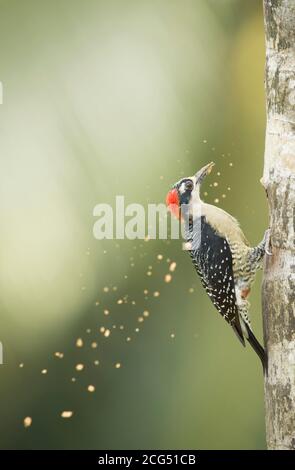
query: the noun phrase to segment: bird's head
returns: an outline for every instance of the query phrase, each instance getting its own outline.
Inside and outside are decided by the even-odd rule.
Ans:
[[[214,165],[214,162],[211,162],[199,170],[194,176],[182,178],[181,180],[174,184],[172,188],[167,195],[166,199],[166,203],[168,207],[172,214],[178,218],[182,217],[181,216],[181,212],[184,207],[189,208],[194,202],[196,203],[200,201],[200,188],[202,183],[205,178],[211,171]]]

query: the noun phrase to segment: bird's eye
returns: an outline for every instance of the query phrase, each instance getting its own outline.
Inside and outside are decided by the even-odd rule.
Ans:
[[[193,190],[194,186],[193,182],[190,180],[188,181],[186,181],[185,184],[185,189],[191,191]]]

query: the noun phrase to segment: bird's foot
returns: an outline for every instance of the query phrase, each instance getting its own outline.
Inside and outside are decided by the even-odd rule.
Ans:
[[[264,237],[265,253],[270,256],[272,256],[271,245],[271,230],[269,229],[268,228],[265,232]]]

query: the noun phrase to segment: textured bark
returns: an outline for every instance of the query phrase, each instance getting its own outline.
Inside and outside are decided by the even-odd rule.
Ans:
[[[269,449],[295,449],[295,247],[294,234],[295,218],[295,0],[264,0],[264,9],[266,44],[266,81],[267,119],[264,173],[262,181],[267,193],[269,204],[272,252],[274,256],[266,256],[262,292],[264,330],[265,342],[268,355],[268,373],[265,377],[265,395],[267,444]]]

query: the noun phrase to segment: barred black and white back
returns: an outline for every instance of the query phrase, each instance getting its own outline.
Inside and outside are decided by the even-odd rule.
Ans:
[[[245,346],[245,336],[260,358],[264,367],[266,363],[265,352],[255,337],[252,331],[249,314],[249,302],[241,298],[239,286],[248,285],[254,276],[256,269],[251,269],[247,263],[247,259],[251,260],[252,249],[245,238],[236,220],[220,209],[215,208],[219,213],[219,225],[216,218],[210,224],[210,215],[212,218],[212,208],[207,204],[202,204],[202,217],[190,224],[187,241],[192,248],[189,252],[194,266],[209,297],[217,310],[233,329],[241,343]],[[226,226],[221,233],[220,223]],[[236,253],[239,253],[238,263],[235,259]],[[235,272],[239,277],[235,283]],[[235,249],[232,252],[233,245]]]

